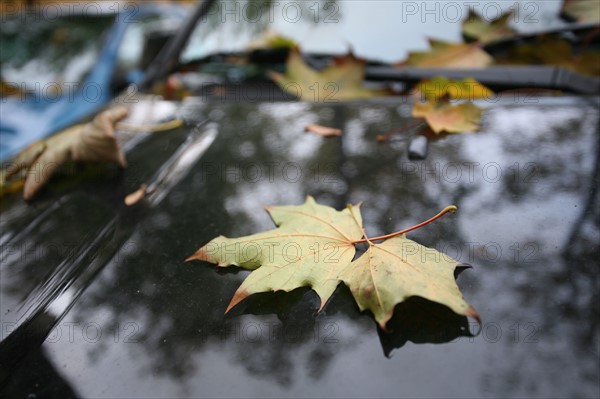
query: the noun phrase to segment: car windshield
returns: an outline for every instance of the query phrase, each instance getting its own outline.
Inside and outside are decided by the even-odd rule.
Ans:
[[[400,1],[379,0],[325,1],[271,1],[259,2],[243,1],[217,2],[205,18],[205,23],[199,23],[182,57],[183,62],[218,52],[230,52],[246,50],[256,37],[265,31],[276,32],[297,42],[303,51],[310,53],[342,54],[352,50],[358,57],[390,63],[400,61],[411,51],[428,49],[427,37],[454,42],[462,41],[461,22],[467,19],[471,8],[489,22],[498,18],[504,13],[513,12],[508,24],[520,33],[532,33],[565,27],[570,24],[559,17],[562,0],[511,1],[488,2]]]

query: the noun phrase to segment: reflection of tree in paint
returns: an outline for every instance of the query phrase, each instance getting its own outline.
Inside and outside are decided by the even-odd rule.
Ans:
[[[591,132],[597,114],[583,103],[572,107],[538,106],[526,109],[498,106],[488,111],[491,122],[482,133],[449,137],[431,144],[429,159],[421,162],[406,161],[404,136],[379,145],[374,136],[407,123],[394,104],[329,105],[285,104],[233,104],[206,105],[195,112],[207,114],[220,109],[219,137],[187,177],[151,212],[118,215],[118,222],[126,234],[116,235],[114,259],[105,258],[106,267],[67,315],[82,322],[97,317],[121,326],[133,321],[139,326],[138,345],[123,345],[134,368],[189,383],[212,367],[201,360],[216,350],[259,380],[293,388],[295,377],[303,368],[314,382],[323,380],[339,356],[352,352],[377,332],[371,317],[360,315],[347,289],[341,287],[321,314],[316,316],[317,296],[307,288],[287,293],[254,295],[223,317],[227,303],[243,278],[234,271],[222,271],[205,264],[184,264],[182,260],[216,235],[241,236],[273,227],[260,205],[301,203],[309,193],[321,202],[338,208],[364,200],[362,211],[369,236],[392,232],[425,219],[450,203],[458,205],[459,212],[409,236],[423,244],[440,249],[454,248],[462,261],[475,265],[475,271],[466,271],[458,280],[464,294],[483,316],[485,331],[473,341],[480,357],[493,357],[494,361],[480,366],[482,390],[513,395],[552,391],[586,395],[594,385],[593,377],[585,377],[595,360],[584,350],[597,338],[596,291],[589,288],[594,261],[590,251],[599,244],[592,234],[571,258],[559,257],[573,222],[568,218],[559,226],[548,212],[557,204],[584,207],[591,171]],[[156,136],[131,154],[130,163],[153,169],[152,164],[164,161],[168,136]],[[25,262],[15,275],[12,296],[26,295],[32,288],[26,282],[52,270],[56,263]],[[409,328],[381,338],[385,351],[412,342],[445,342],[445,336],[431,336]],[[345,132],[341,139],[324,139],[301,132],[307,122],[339,127]],[[42,241],[45,234],[65,235],[71,224],[50,218],[47,233],[35,232],[17,239]],[[314,338],[315,330],[323,331],[329,321],[337,324],[345,338],[328,344]],[[535,180],[513,182],[510,166],[535,162]],[[399,326],[410,317],[414,325],[443,319],[444,313],[430,319],[417,312],[406,314],[403,304],[397,310]],[[115,345],[109,337],[88,348],[93,366]],[[494,162],[501,167],[502,179],[483,173],[483,165]],[[283,168],[291,163],[303,172],[300,180],[283,173]],[[83,206],[90,192],[64,199],[70,204]],[[95,183],[97,190],[114,190],[111,181]],[[449,165],[461,165],[462,175],[451,174]],[[119,202],[109,195],[96,201],[109,204]],[[547,120],[534,129],[524,121]],[[563,140],[564,131],[573,132],[566,145]],[[510,247],[516,242],[533,253]],[[493,336],[494,325],[503,333],[499,338]],[[435,314],[436,310],[426,306],[423,313]],[[536,329],[532,337],[528,326],[531,321]],[[249,171],[263,170],[259,179]],[[522,342],[526,338],[538,340],[538,344]],[[565,383],[565,378],[573,378],[579,384]],[[540,156],[533,149],[538,145],[543,146]],[[520,333],[518,345],[513,341],[516,331]],[[98,210],[97,220],[108,218]],[[553,119],[560,109],[569,110]]]

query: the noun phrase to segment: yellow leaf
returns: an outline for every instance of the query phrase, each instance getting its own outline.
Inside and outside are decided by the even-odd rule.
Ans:
[[[422,81],[416,85],[416,89],[427,99],[437,100],[443,97],[447,96],[452,99],[472,100],[476,99],[493,98],[494,92],[474,79],[469,77],[462,80],[450,80],[443,76],[439,76],[431,79]]]

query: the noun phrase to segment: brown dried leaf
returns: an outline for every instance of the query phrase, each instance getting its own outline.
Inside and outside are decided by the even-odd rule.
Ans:
[[[114,128],[117,122],[127,116],[128,111],[127,107],[119,106],[99,113],[90,123],[76,125],[68,128],[46,140],[34,143],[21,152],[8,166],[2,174],[2,185],[9,184],[11,178],[20,172],[27,171],[23,191],[24,198],[29,201],[49,180],[52,176],[65,162],[74,161],[108,162],[117,164],[121,167],[126,167],[126,161],[123,153],[115,137]]]
[[[142,184],[139,189],[131,193],[125,197],[124,202],[127,206],[131,206],[137,203],[143,199],[146,196],[147,192],[147,186],[146,184]]]
[[[369,89],[363,86],[365,71],[365,62],[357,58],[351,54],[341,57],[334,58],[333,63],[322,71],[316,71],[305,63],[298,49],[294,48],[290,52],[287,62],[285,74],[271,72],[269,76],[285,91],[304,101],[319,102],[334,102],[368,98],[387,94],[386,91]]]
[[[320,136],[325,137],[342,136],[342,130],[336,128],[328,127],[316,124],[309,124],[304,127],[305,132],[309,132],[314,133]]]

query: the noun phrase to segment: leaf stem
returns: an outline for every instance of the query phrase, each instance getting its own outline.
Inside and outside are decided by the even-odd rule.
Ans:
[[[397,232],[381,236],[369,238],[353,241],[352,244],[356,244],[360,243],[376,241],[387,239],[400,235],[407,233],[407,232],[415,230],[428,224],[438,219],[448,212],[453,213],[457,211],[457,206],[451,205],[446,207],[437,214],[429,219],[411,227],[401,230]]]
[[[352,205],[348,205],[348,208],[355,222],[359,228],[362,232],[365,238],[359,241],[353,242],[352,244],[360,242],[368,242],[370,246],[371,245],[374,245],[373,244],[367,235],[366,232],[361,223],[359,223],[354,213]]]

